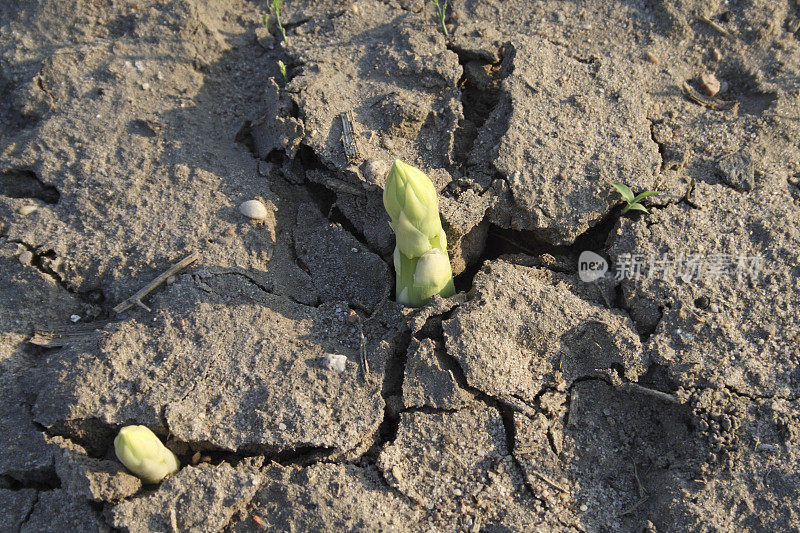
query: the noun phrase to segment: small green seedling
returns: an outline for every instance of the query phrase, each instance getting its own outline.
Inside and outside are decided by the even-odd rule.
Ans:
[[[611,183],[627,203],[627,205],[623,208],[622,213],[623,214],[632,209],[644,212],[645,214],[650,212],[639,202],[645,198],[659,193],[656,191],[645,191],[635,196],[628,186],[617,182]]]
[[[281,22],[280,17],[280,11],[282,7],[283,0],[269,0],[270,4],[270,10],[274,13],[276,21],[277,26],[281,34],[282,39],[284,42],[288,42],[285,30]],[[264,26],[268,28],[268,17],[266,14],[264,17]]]
[[[280,71],[285,81],[288,82],[287,68],[284,62],[280,60],[277,63]]]
[[[448,4],[448,0],[433,0],[436,8],[437,16],[441,25],[441,27],[446,38],[449,38],[449,34],[445,23],[446,15],[446,11]]]

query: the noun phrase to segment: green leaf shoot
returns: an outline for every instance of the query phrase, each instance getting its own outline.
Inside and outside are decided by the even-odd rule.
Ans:
[[[270,10],[274,13],[277,27],[281,34],[282,41],[288,43],[285,30],[282,24],[280,17],[280,13],[282,6],[284,0],[269,0],[270,4]],[[265,16],[264,23],[266,28],[268,22],[266,14]]]
[[[622,209],[621,213],[624,214],[631,210],[643,212],[649,215],[649,211],[639,202],[643,199],[653,195],[658,194],[658,191],[644,191],[635,196],[628,186],[624,184],[616,182],[612,182],[611,184],[619,193],[623,198],[627,205]]]
[[[439,21],[444,35],[446,39],[450,37],[445,23],[446,17],[446,12],[449,0],[433,0],[436,10],[437,18]]]
[[[287,68],[284,62],[280,60],[277,63],[277,64],[282,75],[286,83],[288,81]]]

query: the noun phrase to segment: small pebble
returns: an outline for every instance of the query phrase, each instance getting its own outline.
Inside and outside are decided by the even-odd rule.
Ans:
[[[286,424],[281,422],[281,423],[278,424],[278,427],[280,431],[285,431],[287,428]]]
[[[657,65],[660,64],[660,60],[651,52],[647,52],[646,54],[646,58],[649,62]]]
[[[19,208],[18,213],[23,216],[27,216],[32,213],[38,210],[38,206],[34,205],[26,205]]]
[[[325,368],[341,373],[345,370],[347,359],[344,355],[330,353],[325,355],[324,360],[324,364]]]
[[[720,83],[714,74],[708,73],[703,73],[700,78],[702,87],[705,93],[710,97],[715,96],[720,90]]]
[[[712,56],[715,61],[719,61],[723,58],[722,54],[719,49],[715,48],[712,51]]]
[[[199,451],[198,451],[194,453],[191,459],[191,463],[194,465],[195,465],[200,461],[201,455]]]
[[[268,214],[266,207],[260,200],[249,200],[242,203],[239,207],[240,213],[249,218],[256,220],[265,220]]]
[[[76,323],[82,318],[78,315],[74,314],[70,316],[70,318],[71,322]]]
[[[382,145],[385,149],[390,151],[394,149],[394,142],[391,138],[387,137],[383,137],[381,143]]]
[[[146,82],[145,82],[141,84],[141,89],[144,90],[149,90],[150,88],[150,84]]]
[[[719,312],[719,308],[717,304],[715,303],[711,303],[709,306],[709,311],[713,313],[717,313]]]
[[[142,72],[144,68],[144,65],[142,61],[136,60],[133,64],[137,71]]]
[[[366,162],[364,169],[364,176],[371,184],[378,184],[385,176],[388,171],[388,167],[387,163],[379,159],[371,159]]]
[[[588,506],[586,504],[582,504],[580,505],[580,509],[582,512],[586,512],[588,510]]]

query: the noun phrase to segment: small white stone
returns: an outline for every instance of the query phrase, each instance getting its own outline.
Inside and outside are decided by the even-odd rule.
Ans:
[[[79,321],[82,318],[78,315],[74,314],[70,316],[70,318],[71,322],[75,323]]]
[[[267,218],[268,214],[266,207],[260,200],[249,200],[242,203],[239,207],[240,213],[249,218],[256,220],[264,220]]]
[[[582,504],[580,505],[580,509],[582,512],[586,512],[588,510],[588,506],[586,504]]]
[[[150,88],[150,84],[146,82],[145,82],[141,84],[141,89],[144,90],[149,90]]]
[[[34,212],[38,209],[38,206],[34,205],[25,205],[21,207],[20,207],[18,211],[20,215],[24,216],[28,216],[30,214]]]
[[[341,373],[344,372],[347,360],[347,359],[344,355],[329,353],[324,356],[324,364],[325,368]]]
[[[137,71],[142,72],[144,68],[144,65],[142,61],[138,60],[133,64]]]
[[[33,258],[33,253],[28,250],[24,250],[18,257],[18,259],[21,264],[26,265],[30,264]]]
[[[279,430],[284,431],[288,428],[287,427],[286,424],[281,422],[278,425]]]

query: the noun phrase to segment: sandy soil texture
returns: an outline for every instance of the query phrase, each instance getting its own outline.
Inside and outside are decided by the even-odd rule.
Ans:
[[[790,0],[455,0],[447,6],[444,35],[432,0],[286,0],[280,16],[288,37],[283,43],[266,3],[246,0],[0,0],[0,531],[242,531],[621,531],[800,531],[800,1]],[[425,170],[438,190],[458,295],[413,310],[394,303],[393,236],[381,199],[386,174],[395,157]],[[146,424],[179,456],[183,468],[156,486],[143,485],[115,459],[112,442],[120,426]],[[660,193],[643,201],[650,214],[629,211],[611,182]],[[578,258],[587,250],[600,255],[609,272],[589,282]],[[187,256],[193,260],[135,302],[130,297]],[[352,125],[357,153],[348,157],[342,136]]]

